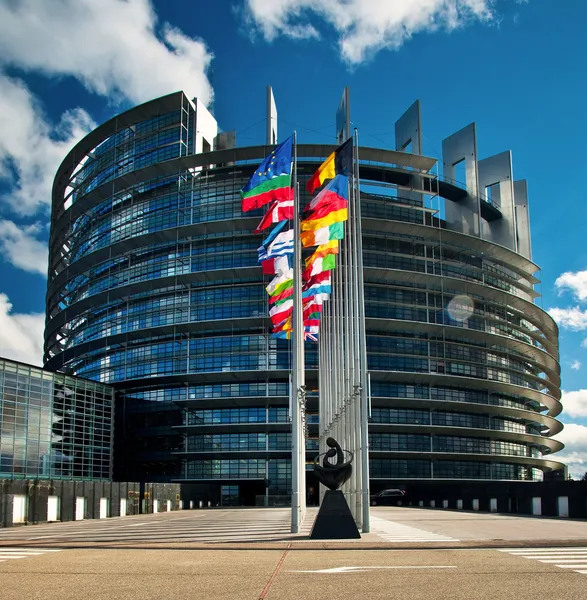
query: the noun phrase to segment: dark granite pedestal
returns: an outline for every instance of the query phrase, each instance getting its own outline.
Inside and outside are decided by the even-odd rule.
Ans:
[[[310,535],[310,539],[322,539],[326,540],[337,539],[358,539],[361,537],[345,498],[341,490],[334,491],[328,490],[325,494],[318,515],[314,524]]]

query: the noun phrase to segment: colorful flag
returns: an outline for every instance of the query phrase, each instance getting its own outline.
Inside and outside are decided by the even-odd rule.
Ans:
[[[310,332],[308,331],[304,331],[304,340],[306,341],[310,341],[317,342],[318,340],[317,335],[315,335],[319,332],[316,331],[315,334]]]
[[[336,198],[331,201],[327,204],[322,204],[315,209],[304,217],[304,221],[313,221],[321,219],[325,217],[331,213],[337,211],[344,209],[348,209],[348,200],[341,198]]]
[[[291,331],[275,331],[271,333],[271,337],[279,339],[290,339],[291,337]],[[312,334],[307,334],[310,335]]]
[[[272,304],[280,302],[292,296],[293,294],[293,279],[291,285],[280,292],[269,296],[269,303]]]
[[[302,298],[304,301],[308,301],[312,299],[318,302],[323,303],[326,301],[328,301],[330,297],[330,293],[325,292],[321,292],[319,293],[315,293],[314,295],[310,295]]]
[[[346,221],[348,218],[348,208],[340,208],[342,209],[330,212],[325,216],[321,218],[313,220],[305,220],[300,223],[302,232],[307,231],[311,231],[321,229],[329,226],[335,223]]]
[[[273,331],[275,332],[284,331],[291,332],[293,328],[292,325],[292,319],[293,318],[289,317],[287,319],[280,324],[274,326]]]
[[[274,200],[293,200],[293,190],[291,183],[293,135],[286,140],[275,148],[254,172],[249,181],[241,190],[242,204],[242,211],[246,212],[262,206]]]
[[[285,220],[278,223],[271,231],[265,240],[263,240],[262,245],[263,247],[267,248],[279,233],[281,233],[284,228],[289,222]]]
[[[304,305],[303,312],[303,316],[304,320],[312,318],[319,318],[322,311],[322,304],[314,301],[311,301]]]
[[[290,269],[286,272],[278,275],[272,280],[266,288],[267,293],[271,295],[278,292],[275,290],[280,286],[289,283],[293,286],[293,270]]]
[[[266,213],[257,227],[254,231],[254,233],[258,233],[275,223],[276,223],[286,220],[292,220],[294,213],[294,202],[292,198],[291,200],[275,200]]]
[[[318,274],[307,280],[305,284],[302,287],[302,298],[306,299],[319,294],[331,294],[331,271],[325,271],[319,274]]]
[[[317,247],[313,254],[308,257],[305,261],[306,267],[309,267],[316,260],[330,254],[339,254],[339,244],[338,240],[333,240]]]
[[[350,138],[340,146],[332,153],[328,157],[320,166],[308,182],[306,186],[307,191],[311,193],[329,179],[333,179],[338,174],[349,175],[352,171],[352,165],[353,143],[352,138]]]
[[[265,261],[275,257],[292,255],[294,251],[293,234],[293,230],[290,230],[292,234],[288,236],[289,238],[282,242],[280,241],[268,249],[263,246],[258,248],[258,258],[259,262]],[[284,233],[289,235],[289,231]]]
[[[344,175],[336,175],[336,177],[331,181],[315,196],[307,207],[307,210],[314,210],[321,206],[330,204],[333,200],[340,199],[344,199],[348,201],[349,186],[348,183],[348,177]]]
[[[276,306],[270,310],[269,315],[273,325],[277,325],[281,323],[287,319],[291,315],[293,311],[293,300],[289,300]]]
[[[309,279],[314,276],[321,273],[332,270],[336,268],[336,255],[328,255],[323,258],[319,258],[308,268],[303,271],[303,275],[304,279]]]
[[[313,328],[315,328],[316,333],[320,324],[320,319],[306,319],[304,322],[304,327]]]
[[[290,278],[280,282],[274,287],[272,291],[267,290],[271,297],[280,295],[281,294],[290,288],[293,288],[293,278]]]
[[[293,253],[294,251],[294,232],[292,228],[290,230],[279,233],[269,245],[267,249],[269,256],[276,256],[284,254]]]
[[[331,275],[329,272],[325,272],[316,275],[306,281],[302,289],[307,289],[312,286],[318,284],[331,284]]]
[[[287,256],[279,256],[274,258],[270,258],[261,262],[262,270],[263,274],[280,274],[285,272],[290,268],[289,261]]]
[[[330,225],[330,226],[315,230],[303,231],[300,235],[303,247],[307,248],[313,246],[321,245],[333,240],[339,240],[344,238],[344,226],[343,222],[337,222]]]

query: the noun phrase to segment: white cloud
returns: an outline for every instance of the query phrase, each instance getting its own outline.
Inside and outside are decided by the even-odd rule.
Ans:
[[[561,402],[563,406],[564,413],[572,417],[587,417],[587,389],[581,389],[573,391],[567,392],[563,390],[562,393]]]
[[[46,276],[47,272],[47,254],[48,256],[47,244],[36,239],[36,235],[43,229],[39,223],[27,226],[17,226],[14,222],[7,220],[0,220],[0,249],[2,253],[2,258],[6,260],[15,266],[29,272],[36,273]]]
[[[12,306],[7,295],[0,293],[0,356],[3,357],[37,365],[42,365],[43,332],[45,317],[44,313],[18,314],[12,313]]]
[[[581,362],[578,360],[574,360],[571,365],[571,369],[576,370],[580,370],[581,366]]]
[[[450,31],[475,20],[488,22],[494,19],[492,8],[493,0],[258,0],[245,0],[246,17],[250,25],[259,29],[268,42],[281,35],[294,38],[319,36],[317,31],[310,21],[314,21],[312,13],[316,14],[334,28],[337,34],[341,54],[344,60],[351,64],[358,64],[382,48],[398,49],[416,33],[443,29]]]
[[[190,96],[196,96],[208,105],[212,98],[212,89],[206,73],[212,57],[203,40],[190,37],[169,24],[157,25],[157,17],[150,0],[51,0],[51,2],[35,0],[20,0],[16,2],[0,2],[0,63],[53,76],[72,76],[80,80],[88,90],[107,97],[122,98],[138,103],[182,89]]]
[[[0,73],[0,154],[0,179],[7,181],[10,189],[3,199],[14,212],[23,215],[35,214],[39,208],[50,205],[52,181],[58,166],[72,146],[95,125],[89,115],[83,110],[79,108],[64,113],[59,123],[53,126],[48,123],[38,102],[22,81],[8,77]]]
[[[580,479],[587,471],[587,427],[583,425],[572,423],[566,424],[562,432],[552,437],[566,444],[564,450],[553,455],[553,459],[567,464],[570,474],[576,479]],[[583,392],[587,395],[587,390],[580,390]]]
[[[580,301],[587,300],[587,270],[582,271],[572,272],[566,272],[559,276],[555,281],[555,286],[559,289],[559,293],[562,293],[566,290],[570,290],[574,297]]]
[[[561,327],[570,329],[576,331],[587,329],[587,310],[583,310],[578,306],[568,308],[549,308],[547,311],[551,316]]]

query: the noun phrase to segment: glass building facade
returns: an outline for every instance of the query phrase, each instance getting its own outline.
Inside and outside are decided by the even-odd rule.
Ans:
[[[0,359],[0,479],[29,479],[108,480],[112,479],[113,447],[114,390],[109,386],[66,375],[48,372],[35,367],[7,360]]]
[[[235,148],[229,135],[218,134],[212,117],[201,105],[178,92],[134,108],[97,128],[76,146],[61,165],[54,184],[45,342],[46,367],[111,385],[124,392],[118,436],[124,456],[116,477],[125,480],[204,482],[218,486],[223,497],[275,494],[290,493],[289,341],[271,339],[264,277],[256,260],[260,237],[252,233],[264,210],[241,213],[239,192],[258,163],[270,152],[266,146]],[[540,480],[543,472],[559,467],[547,455],[563,447],[550,437],[563,428],[555,418],[561,410],[557,328],[551,318],[534,303],[537,266],[527,257],[500,244],[452,228],[443,215],[445,204],[466,195],[466,191],[432,173],[435,160],[403,152],[361,147],[360,164],[368,365],[371,376],[370,462],[372,482],[423,479]],[[306,347],[309,424],[308,461],[316,454],[318,429],[317,347],[309,342]],[[334,146],[298,145],[300,187]],[[485,219],[500,218],[499,207],[478,198]]]

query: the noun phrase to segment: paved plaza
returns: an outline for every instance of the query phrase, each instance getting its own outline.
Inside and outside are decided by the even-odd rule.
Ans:
[[[357,540],[330,542],[308,540],[316,509],[309,509],[301,534],[290,534],[288,509],[214,509],[152,514],[97,520],[0,529],[0,587],[2,600],[70,600],[178,598],[216,600],[255,600],[321,598],[374,598],[445,599],[500,598],[520,600],[548,596],[562,600],[582,598],[587,582],[587,521],[404,507],[376,508],[372,510],[372,532]]]

